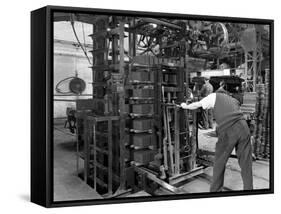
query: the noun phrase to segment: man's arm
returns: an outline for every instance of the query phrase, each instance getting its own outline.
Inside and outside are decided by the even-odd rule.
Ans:
[[[185,103],[181,103],[181,107],[185,109],[193,110],[197,109],[201,107],[204,109],[209,109],[214,108],[216,98],[216,94],[215,93],[211,93],[211,94],[201,100],[202,101],[192,103],[188,105]]]
[[[185,103],[181,103],[181,107],[185,109],[194,110],[199,108],[202,107],[202,103],[198,102],[193,102],[195,103],[192,103],[188,105]]]

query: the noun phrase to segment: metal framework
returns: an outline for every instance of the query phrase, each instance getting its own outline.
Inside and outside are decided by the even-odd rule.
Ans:
[[[245,76],[248,77],[250,76],[251,77],[250,81],[247,77],[247,83],[248,82],[252,83],[252,91],[256,91],[256,84],[261,81],[258,80],[258,76],[261,76],[261,63],[263,59],[262,50],[262,45],[261,32],[256,29],[257,28],[253,26],[251,35],[252,42],[250,46],[249,43],[243,43],[249,45],[243,45],[244,50],[245,62]]]

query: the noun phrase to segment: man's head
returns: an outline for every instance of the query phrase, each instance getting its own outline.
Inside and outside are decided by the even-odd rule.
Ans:
[[[210,78],[209,76],[206,76],[204,77],[205,83],[209,82]]]

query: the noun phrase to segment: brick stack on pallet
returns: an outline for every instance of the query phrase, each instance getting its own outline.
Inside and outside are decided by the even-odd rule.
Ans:
[[[263,132],[263,136],[265,144],[264,145],[264,151],[263,151],[265,159],[270,157],[270,113],[269,96],[270,98],[269,89],[269,70],[267,69],[265,73],[265,103],[263,113],[264,111],[264,118],[265,116],[263,127],[264,127]]]
[[[244,92],[243,99],[243,104],[241,106],[241,110],[247,119],[251,119],[252,118],[254,113],[256,110],[256,105],[257,93],[255,92]]]
[[[153,67],[150,67],[146,62],[146,65],[134,65],[131,67],[131,71],[128,78],[129,81],[126,88],[128,101],[127,103],[128,107],[128,112],[127,131],[130,140],[127,148],[130,152],[132,156],[131,160],[137,165],[144,165],[154,160],[154,157],[157,152],[155,143],[154,134],[155,136],[153,125],[154,127],[154,76]]]
[[[257,98],[256,105],[256,126],[254,132],[254,153],[257,158],[261,158],[268,159],[270,156],[270,136],[269,105],[269,85],[268,70],[266,73],[265,84],[257,84],[256,87]]]

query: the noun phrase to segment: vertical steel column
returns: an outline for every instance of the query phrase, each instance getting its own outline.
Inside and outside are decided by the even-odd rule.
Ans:
[[[197,115],[197,110],[193,110],[195,111],[192,111],[193,117],[193,122],[192,135],[191,150],[192,160],[192,164],[191,169],[195,168],[196,166],[196,159],[198,147],[197,136],[198,132],[196,131],[198,131],[198,127],[196,126],[198,126]]]
[[[96,170],[97,166],[96,168],[97,163],[97,159],[96,144],[96,122],[94,119],[93,124],[93,144],[94,150],[93,148],[94,154],[93,153],[94,159],[94,188],[96,191],[96,185],[97,181],[96,183],[97,177],[97,168]]]
[[[119,46],[120,44],[119,51],[120,55],[119,68],[119,72],[121,76],[123,81],[122,84],[122,88],[120,92],[119,90],[119,100],[120,120],[120,187],[122,190],[125,189],[125,139],[125,116],[126,118],[125,111],[125,101],[124,76],[124,22],[120,21],[119,24]]]
[[[161,93],[161,86],[159,76],[159,66],[153,71],[154,73],[154,85],[153,83],[154,89],[154,100],[155,98],[154,107],[154,121],[157,128],[157,140],[158,144],[157,146],[159,150],[159,153],[162,153],[163,144],[162,141],[162,128],[163,126],[161,114],[161,98],[162,100]]]
[[[248,52],[246,50],[244,51],[245,65],[244,75],[246,78],[248,75],[248,60],[247,56]],[[247,77],[246,80],[245,79],[247,85]]]
[[[76,167],[77,175],[79,175],[79,160],[80,156],[79,151],[79,129],[78,122],[79,118],[78,120],[76,116],[77,123],[76,121],[77,126],[76,124],[77,128],[76,129],[76,137],[75,135],[76,139]]]
[[[188,61],[188,57],[189,57],[187,53],[185,56],[185,66],[184,64],[185,70],[185,76],[186,88],[189,88],[189,72],[187,66]]]
[[[89,126],[88,128],[88,123],[86,115],[84,113],[83,117],[84,133],[83,132],[84,136],[84,180],[87,184],[88,173],[89,169],[89,141],[88,136],[89,138],[88,132]]]
[[[129,36],[129,54],[132,58],[133,57],[136,55],[136,33],[133,32],[132,34],[130,31]],[[135,25],[135,19],[133,19],[130,23],[130,27],[134,27]]]
[[[253,65],[253,91],[256,91],[257,73],[257,47],[255,47],[253,51],[253,63],[252,61]]]
[[[175,173],[176,175],[180,173],[180,143],[179,132],[180,134],[179,126],[179,122],[178,111],[177,107],[174,107],[174,126],[175,130],[174,133],[175,139],[174,137],[174,142],[175,150],[174,148],[175,162]]]
[[[111,194],[112,194],[112,178],[113,176],[112,167],[113,157],[112,159],[113,154],[111,153],[113,153],[112,148],[112,120],[110,117],[108,120],[108,193]]]

